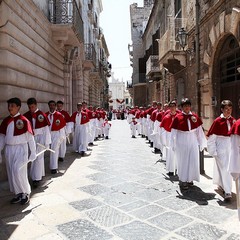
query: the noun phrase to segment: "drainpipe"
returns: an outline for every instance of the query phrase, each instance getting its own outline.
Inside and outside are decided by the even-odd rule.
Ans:
[[[197,95],[197,102],[198,116],[201,117],[201,96],[200,85],[198,81],[200,78],[200,39],[199,35],[200,31],[199,29],[200,17],[199,19],[200,11],[200,7],[199,0],[196,0],[195,5],[196,14],[195,23],[195,36],[196,58],[196,70],[195,68],[196,76]],[[200,161],[200,174],[205,174],[204,165],[204,151],[200,151],[199,153]]]

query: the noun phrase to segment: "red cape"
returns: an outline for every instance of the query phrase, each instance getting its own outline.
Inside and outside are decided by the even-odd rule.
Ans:
[[[191,126],[191,130],[194,129],[195,129],[202,125],[202,121],[201,120],[197,115],[193,113],[188,115],[182,113],[178,113],[180,114],[177,114],[172,123],[170,127],[172,130],[172,128],[178,130],[185,131],[189,131],[188,127],[188,123],[187,119],[191,120],[190,121]]]
[[[56,111],[55,112],[53,115],[53,120],[52,124],[51,131],[58,131],[64,127],[66,126],[66,122],[65,119],[62,114]],[[47,116],[50,115],[50,112],[47,112],[46,114]]]
[[[240,136],[240,117],[232,126],[231,130],[230,130],[229,134],[235,134]]]
[[[235,121],[236,120],[232,117],[227,118],[229,119],[223,118],[219,116],[214,121],[207,134],[208,137],[213,134],[221,136],[228,136],[230,135],[227,124],[227,120],[229,120],[230,125],[232,126]]]
[[[174,115],[173,115],[169,113],[166,115],[165,114],[161,122],[160,127],[163,127],[166,131],[171,132],[171,128],[170,127],[174,119],[177,114],[177,113]]]
[[[26,133],[27,131],[32,134],[33,134],[33,130],[30,122],[27,118],[20,114],[21,115],[17,115],[19,116],[13,117],[9,116],[5,118],[1,124],[0,129],[0,133],[6,135],[7,128],[9,124],[13,121],[14,121],[14,136],[17,136]]]
[[[30,122],[32,126],[32,118],[35,118],[36,121],[35,125],[35,129],[41,128],[46,126],[50,126],[50,123],[46,115],[46,114],[39,110],[37,112],[32,114],[30,111],[26,112],[24,115]]]
[[[85,123],[89,122],[89,118],[87,113],[82,111],[81,112],[81,123],[79,124],[87,124]],[[78,113],[77,111],[73,113],[71,117],[71,121],[75,123],[76,123],[76,117]]]

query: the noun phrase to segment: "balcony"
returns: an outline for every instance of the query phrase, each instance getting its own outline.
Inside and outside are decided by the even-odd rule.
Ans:
[[[84,44],[85,54],[85,59],[83,65],[84,69],[90,69],[88,70],[95,68],[96,66],[96,52],[93,44],[89,43],[91,44]]]
[[[150,55],[146,63],[146,76],[151,78],[152,77],[157,76],[155,75],[159,75],[160,72],[159,57],[158,55]]]
[[[146,83],[146,74],[144,73],[136,73],[132,75],[132,81],[133,87],[137,85],[145,85]]]
[[[99,82],[99,83],[103,84],[105,77],[106,79],[105,74],[105,72],[103,68],[103,64],[102,66],[101,62],[98,62],[96,67],[93,69],[92,70],[90,73],[90,78],[94,80]]]
[[[159,43],[159,62],[160,66],[164,66],[164,67],[168,68],[171,73],[175,73],[180,70],[186,66],[186,57],[184,52],[181,48],[178,41],[176,39],[176,35],[181,27],[185,27],[187,24],[187,19],[183,18],[175,18],[169,17],[168,20],[167,29],[165,33],[161,36]]]
[[[77,46],[84,41],[84,34],[83,21],[79,10],[75,0],[61,0],[57,1],[53,0],[50,0],[49,2],[50,22],[52,23],[51,27],[53,40],[57,42],[58,44],[63,45]]]

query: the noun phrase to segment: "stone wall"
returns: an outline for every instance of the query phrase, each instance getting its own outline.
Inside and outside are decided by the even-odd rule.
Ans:
[[[64,52],[52,41],[51,36],[50,24],[45,16],[32,1],[28,0],[23,1],[17,0],[15,1],[3,1],[0,6],[0,35],[0,107],[1,117],[7,115],[6,100],[12,97],[18,97],[24,102],[30,97],[36,97],[39,103],[39,107],[45,112],[47,109],[47,102],[51,99],[57,100],[64,98],[64,67],[63,62]],[[26,104],[23,104],[21,112],[28,110]]]

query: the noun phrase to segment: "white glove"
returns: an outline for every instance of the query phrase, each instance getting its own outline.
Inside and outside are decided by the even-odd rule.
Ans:
[[[204,149],[204,147],[200,145],[199,148],[200,151],[202,152]]]

